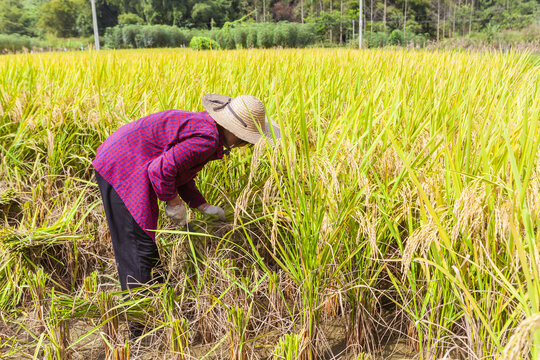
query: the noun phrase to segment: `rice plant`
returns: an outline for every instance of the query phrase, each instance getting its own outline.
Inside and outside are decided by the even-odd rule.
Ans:
[[[322,357],[385,358],[396,347],[408,349],[402,358],[537,359],[540,353],[540,248],[540,68],[528,54],[326,49],[198,52],[171,49],[1,56],[0,62],[0,351],[6,358],[128,357],[181,358],[289,358],[314,359]],[[254,95],[262,99],[270,116],[282,129],[282,141],[274,148],[262,144],[234,151],[221,161],[207,164],[196,181],[209,201],[226,209],[227,222],[203,219],[195,210],[190,215],[191,230],[177,228],[161,217],[157,237],[166,283],[128,294],[120,292],[107,226],[91,164],[97,148],[117,127],[151,113],[172,108],[202,112],[202,94]],[[127,321],[138,321],[146,326],[149,347],[125,338]]]

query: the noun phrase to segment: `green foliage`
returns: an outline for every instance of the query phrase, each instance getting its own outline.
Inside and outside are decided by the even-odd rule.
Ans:
[[[306,24],[298,27],[296,47],[298,47],[302,48],[312,44],[315,43],[316,40],[314,27],[310,24]]]
[[[234,32],[234,40],[237,48],[246,48],[248,47],[247,43],[248,31],[246,27],[240,27],[242,28],[237,28]]]
[[[193,37],[190,42],[190,47],[194,50],[218,50],[220,49],[220,45],[215,41],[209,38],[205,37],[200,37],[196,36],[198,37]]]
[[[300,358],[301,350],[303,346],[302,341],[302,336],[297,334],[285,334],[280,337],[276,346],[274,350],[273,359],[277,360],[279,359],[290,360],[294,360]]]
[[[93,24],[92,15],[90,11],[79,11],[76,20],[76,28],[80,36],[88,36],[93,35]]]
[[[328,12],[322,11],[318,17],[312,17],[308,18],[308,23],[314,24],[317,36],[317,40],[321,41],[332,40],[339,34],[340,28],[340,12],[336,11]]]
[[[516,1],[500,1],[494,0],[491,6],[482,6],[485,8],[481,10],[480,9],[479,14],[483,22],[487,23],[486,30],[490,25],[492,28],[505,29],[514,29],[519,30],[527,27],[540,19],[540,5],[536,0]]]
[[[105,47],[110,48],[140,48],[163,47],[184,47],[191,46],[192,39],[196,37],[203,37],[208,38],[218,44],[220,49],[252,48],[293,47],[303,47],[313,44],[316,40],[313,24],[284,23],[276,23],[237,25],[211,30],[185,29],[172,26],[158,25],[125,25],[107,29],[105,35]],[[201,40],[195,40],[196,44]]]
[[[181,29],[176,27],[171,27],[169,31],[169,43],[174,47],[180,47],[184,46],[189,43],[192,37],[193,36],[189,36],[189,33],[184,30]]]
[[[268,1],[264,12],[265,23],[260,23],[263,17],[263,2],[243,3],[239,0],[214,0],[194,1],[172,0],[96,0],[96,7],[99,32],[102,37],[108,28],[120,25],[167,25],[197,31],[194,29],[211,30],[208,35],[226,49],[282,46],[287,47],[306,46],[317,42],[324,46],[351,41],[353,34],[358,34],[357,27],[353,30],[352,20],[358,25],[358,2],[343,2],[343,11],[334,3],[326,1],[319,4],[305,2],[304,7],[304,21],[314,27],[311,32],[303,28],[304,24],[294,23],[265,28],[277,24],[271,21],[284,19],[300,21],[300,2]],[[453,0],[436,2],[431,0],[378,0],[365,4],[364,13],[367,47],[381,46],[379,37],[366,32],[390,34],[395,28],[404,32],[403,44],[415,42],[416,35],[421,34],[427,39],[437,38],[438,34],[444,37],[468,36],[474,33],[486,32],[488,42],[499,43],[501,32],[527,29],[540,23],[540,3],[536,0],[476,0],[471,12],[471,2]],[[0,0],[0,33],[15,33],[32,36],[51,34],[62,37],[90,36],[93,32],[91,7],[88,0]],[[186,46],[190,43],[180,33],[165,30],[168,41],[162,40],[163,30],[149,29],[133,35],[129,42],[134,44],[136,35],[141,46],[146,47],[167,43],[171,46]],[[520,41],[534,42],[537,38],[522,34]],[[247,23],[254,20],[258,22],[252,27]],[[441,23],[437,22],[437,15],[440,11]],[[220,26],[224,32],[215,32]]]
[[[113,27],[115,28],[109,28],[106,30],[105,39],[105,47],[110,48],[121,48],[123,43],[122,28],[118,27]]]
[[[131,13],[126,13],[118,16],[118,24],[123,25],[140,25],[144,24],[144,20],[142,18],[135,14]]]
[[[287,23],[283,26],[285,27],[284,32],[285,30],[285,47],[296,47],[297,41],[298,41],[298,37],[299,27],[297,23]]]
[[[210,22],[214,14],[214,9],[209,4],[200,2],[198,2],[193,6],[191,16],[194,22],[199,25],[211,23]]]
[[[135,40],[138,33],[138,26],[132,25],[128,25],[121,28],[116,27],[112,29],[118,29],[117,31],[121,29],[122,37],[122,42],[112,41],[114,42],[106,47],[113,48],[120,48],[124,47],[129,48],[137,48]],[[109,37],[107,36],[104,38],[106,39]]]
[[[422,48],[426,46],[427,42],[427,40],[425,36],[421,34],[418,34],[414,36],[413,42],[416,47]]]
[[[273,47],[274,43],[273,41],[274,39],[273,34],[274,26],[270,25],[264,25],[259,27],[258,36],[258,47],[261,48],[269,48]]]
[[[283,46],[283,45],[286,41],[286,37],[285,26],[281,25],[283,26],[280,26],[276,27],[273,33],[273,43],[277,46]]]
[[[364,34],[364,36],[365,42],[368,48],[374,48],[379,47],[378,38],[377,34],[378,33],[369,31]]]
[[[150,48],[167,47],[172,45],[169,38],[168,33],[168,26],[157,25],[159,26],[150,26],[142,33],[143,37],[144,47],[146,48]]]
[[[22,8],[18,6],[10,1],[6,0],[0,0],[0,33],[4,33],[8,34],[15,33],[25,33],[25,27],[23,23],[23,13]]]
[[[388,44],[391,45],[403,45],[404,43],[404,39],[403,32],[400,30],[396,29],[392,31],[392,32],[388,38]]]
[[[247,43],[247,48],[256,48],[258,45],[258,33],[257,28],[254,24],[253,26],[248,27],[247,31],[248,33],[246,41]]]
[[[77,35],[76,26],[76,5],[74,1],[70,0],[51,0],[45,3],[41,8],[41,16],[38,22],[38,26],[46,31],[61,37],[69,37]]]

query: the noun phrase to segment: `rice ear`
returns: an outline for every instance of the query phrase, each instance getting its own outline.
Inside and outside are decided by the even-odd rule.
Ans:
[[[402,258],[402,266],[403,278],[406,278],[415,252],[419,252],[424,258],[427,254],[427,251],[432,243],[438,242],[438,227],[432,222],[431,222],[416,229],[407,239]]]
[[[535,313],[524,320],[516,327],[513,334],[504,348],[501,360],[510,360],[519,359],[523,357],[527,357],[528,352],[531,350],[531,346],[533,342],[533,338],[540,330],[540,313]],[[539,347],[536,351],[540,351]]]

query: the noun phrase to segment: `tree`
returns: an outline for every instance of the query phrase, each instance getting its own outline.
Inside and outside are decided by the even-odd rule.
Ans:
[[[52,0],[41,6],[41,16],[38,22],[38,27],[39,27],[46,31],[54,34],[60,37],[68,37],[77,35],[76,27],[77,9],[75,2],[71,0]]]
[[[339,33],[340,21],[340,12],[336,11],[330,12],[321,11],[320,16],[314,17],[308,17],[307,21],[314,24],[317,34],[318,39],[323,41],[328,38],[332,41],[334,40],[331,38],[332,34],[336,34]]]
[[[139,25],[144,24],[144,20],[142,18],[135,14],[131,13],[125,13],[127,14],[122,14],[118,16],[118,22],[119,24],[130,25],[130,24]]]
[[[213,7],[206,3],[196,3],[192,9],[191,16],[196,25],[203,26],[207,27],[215,13]]]
[[[22,33],[26,32],[26,28],[23,23],[23,13],[21,4],[17,2],[8,0],[0,0],[0,33],[5,33],[9,34],[14,33]]]
[[[274,19],[277,21],[282,21],[284,20],[289,21],[293,21],[294,19],[294,9],[291,5],[284,1],[279,1],[275,3],[274,3],[272,11]]]

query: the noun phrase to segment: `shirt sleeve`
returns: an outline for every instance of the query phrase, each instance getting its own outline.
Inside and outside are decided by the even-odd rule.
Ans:
[[[180,196],[191,208],[197,208],[201,205],[207,202],[206,200],[197,187],[193,179],[185,184],[178,187],[177,189]]]
[[[175,184],[177,174],[185,170],[193,167],[205,161],[211,154],[215,152],[215,140],[209,135],[201,135],[189,138],[177,144],[150,162],[147,171],[150,182],[158,198],[163,201],[168,201],[176,197],[178,193]]]

